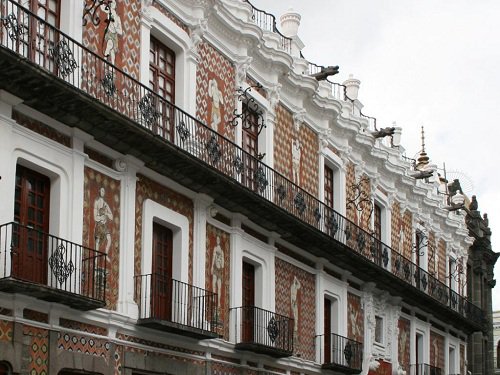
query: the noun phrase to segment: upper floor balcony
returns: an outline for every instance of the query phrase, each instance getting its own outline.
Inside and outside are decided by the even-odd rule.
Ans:
[[[0,291],[10,293],[21,293],[47,301],[60,303],[81,310],[89,310],[105,306],[105,300],[107,265],[105,254],[43,232],[31,227],[12,222],[0,226]]]
[[[444,375],[442,369],[428,364],[424,364],[420,363],[421,364],[416,364],[410,365],[410,370],[408,374],[411,375]]]
[[[363,354],[363,344],[354,340],[342,336],[334,333],[326,335],[320,335],[316,336],[315,344],[320,346],[320,362],[323,368],[334,371],[335,373],[350,374],[358,374],[362,372]]]
[[[217,329],[218,325],[217,308],[217,294],[167,277],[163,275],[154,273],[135,277],[136,285],[135,295],[139,306],[139,315],[138,324],[155,329],[174,333],[199,339],[218,338]]]
[[[244,306],[230,309],[231,321],[234,322],[234,336],[235,348],[238,350],[246,350],[269,355],[276,357],[285,357],[293,355],[294,325],[294,320],[289,317],[269,311],[253,306]]]
[[[277,233],[285,240],[309,251],[315,256],[325,258],[361,279],[376,282],[378,286],[444,321],[451,321],[466,332],[485,329],[484,312],[429,273],[298,186],[192,116],[156,94],[133,78],[11,0],[1,0],[0,55],[0,87],[24,100],[25,104],[72,127],[77,127],[90,134],[98,141],[124,154],[130,154],[144,161],[145,165],[195,191],[212,196],[217,204],[233,212],[239,212],[266,229]]]

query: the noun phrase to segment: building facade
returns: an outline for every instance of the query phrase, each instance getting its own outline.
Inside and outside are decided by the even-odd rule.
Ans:
[[[352,77],[340,85],[329,79],[339,68],[319,66],[303,58],[298,30],[301,16],[291,11],[281,17],[280,33],[274,17],[242,0],[90,0],[82,1],[38,0],[0,0],[0,196],[0,374],[171,374],[415,374],[493,374],[491,295],[496,254],[492,251],[487,217],[480,216],[475,198],[464,197],[458,183],[442,180],[423,149],[418,160],[406,159],[399,144],[400,127],[377,128],[375,119],[364,115],[358,96],[360,81]]]
[[[494,364],[494,373],[496,374],[500,373],[500,311],[494,311],[493,314],[493,336]]]

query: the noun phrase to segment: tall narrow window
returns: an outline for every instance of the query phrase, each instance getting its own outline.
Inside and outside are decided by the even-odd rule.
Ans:
[[[323,363],[331,363],[332,343],[332,313],[331,315],[332,304],[331,300],[325,297],[324,302],[324,359]]]
[[[14,210],[14,221],[19,224],[14,226],[12,259],[13,273],[17,278],[43,284],[47,283],[47,261],[48,257],[47,253],[49,224],[50,184],[49,178],[29,169],[18,165],[16,171],[15,203]]]
[[[375,238],[381,241],[382,237],[382,212],[381,208],[378,204],[374,204],[374,234]]]
[[[153,130],[166,138],[171,140],[173,135],[173,105],[175,101],[175,53],[170,49],[156,39],[152,37],[150,44],[149,86],[161,99],[152,101],[161,117],[155,122]]]
[[[329,207],[334,208],[334,173],[332,169],[326,165],[324,167],[324,203]]]
[[[257,115],[245,107],[247,103],[243,103],[242,113],[248,113],[245,118],[246,124],[243,124],[243,132],[242,143],[243,149],[246,153],[244,155],[244,162],[245,168],[244,170],[243,183],[254,191],[257,187],[255,179],[255,174],[257,170],[257,158],[259,153],[258,146],[258,120]]]
[[[157,223],[153,223],[153,256],[151,288],[152,288],[151,309],[152,315],[156,318],[162,320],[171,320],[172,290],[172,270],[173,236],[171,230]]]
[[[245,342],[249,342],[253,341],[254,337],[253,328],[254,330],[254,320],[255,290],[255,268],[251,263],[243,262],[242,291],[243,320],[242,341]]]

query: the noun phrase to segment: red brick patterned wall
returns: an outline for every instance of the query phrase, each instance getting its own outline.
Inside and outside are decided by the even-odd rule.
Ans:
[[[431,331],[430,336],[430,363],[432,366],[444,369],[444,337],[436,333]]]
[[[31,118],[13,109],[12,114],[12,119],[22,126],[27,128],[41,135],[57,142],[67,147],[71,147],[71,138],[66,135],[61,133],[55,129],[37,120]]]
[[[13,322],[8,321],[0,320],[0,343],[1,341],[5,341],[9,342],[12,341],[13,337],[13,333],[14,327]]]
[[[448,282],[447,281],[446,264],[447,261],[446,256],[446,243],[444,240],[440,239],[438,243],[439,259],[439,280],[444,283]]]
[[[362,309],[361,302],[361,297],[358,296],[349,292],[348,293],[348,338],[353,339],[359,342],[364,342],[364,313]]]
[[[400,203],[395,200],[392,206],[391,217],[391,245],[392,249],[401,253],[400,244],[401,222],[401,214]]]
[[[214,263],[214,250],[217,245],[217,240],[219,237],[220,245],[224,255],[224,265],[222,273],[222,280],[220,300],[220,305],[218,311],[218,321],[222,323],[229,321],[228,310],[229,312],[230,274],[230,237],[229,233],[223,231],[207,223],[206,234],[206,263],[205,288],[214,292],[217,293],[217,287],[214,283],[213,276],[217,269]],[[229,340],[229,328],[228,324],[222,324],[218,327],[224,328],[217,332],[222,335],[224,339]]]
[[[292,113],[282,105],[278,105],[276,113],[276,123],[274,133],[274,168],[290,180],[293,181],[292,159],[292,143],[294,139],[299,139],[301,146],[300,173],[300,187],[316,197],[318,197],[318,156],[319,140],[317,135],[305,123],[301,124],[299,132],[296,132]]]
[[[360,213],[361,217],[359,224],[362,228],[368,231],[372,228],[371,221],[373,214],[373,205],[365,203],[360,203],[362,210]],[[371,197],[371,183],[369,178],[364,174],[361,181],[361,191],[363,197]]]
[[[27,371],[25,373],[32,375],[44,375],[48,374],[49,358],[49,332],[47,329],[37,328],[25,325],[23,328],[24,343],[27,344],[27,352],[22,354],[26,354],[28,358],[27,367]]]
[[[84,196],[83,219],[83,245],[89,248],[105,252],[108,247],[108,241],[102,231],[108,232],[111,236],[109,247],[106,259],[107,268],[106,291],[106,304],[108,309],[116,309],[116,305],[118,298],[119,275],[120,223],[120,181],[114,179],[86,166],[84,172]],[[107,204],[112,214],[112,219],[107,221],[104,226],[96,225],[95,214],[95,203],[99,196],[102,187],[104,190],[104,200]],[[96,249],[96,232],[101,237],[99,247],[99,249]]]
[[[402,217],[402,224],[404,233],[403,248],[403,253],[406,258],[411,260],[412,258],[413,233],[412,229],[412,213],[406,209]]]
[[[210,127],[217,115],[213,110],[214,96],[210,97],[209,92],[210,92],[211,82],[216,82],[218,89],[223,96],[219,103],[220,122],[215,130],[227,138],[234,141],[235,137],[234,132],[234,127],[229,124],[234,115],[235,103],[235,69],[231,62],[212,46],[206,42],[201,42],[198,48],[198,52],[200,56],[196,77],[196,117]]]
[[[409,370],[410,360],[410,338],[411,340],[410,333],[410,321],[401,317],[398,322],[399,333],[398,338],[398,359],[401,366],[405,369]]]
[[[153,7],[157,9],[183,30],[186,34],[190,35],[190,32],[189,27],[173,14],[167,9],[165,8],[155,0],[154,2],[153,0]]]
[[[460,373],[461,375],[465,375],[465,346],[461,344],[460,347],[460,362],[459,366]]]
[[[428,272],[436,277],[437,277],[436,256],[437,256],[436,237],[434,232],[430,231],[429,230],[428,241]]]
[[[122,35],[117,35],[118,47],[114,65],[118,67],[137,79],[139,78],[140,55],[140,14],[141,2],[134,0],[114,0],[116,3],[116,11],[121,21]],[[104,52],[106,45],[104,38],[105,32],[107,25],[108,14],[102,6],[96,13],[100,20],[97,26],[93,23],[89,15],[85,15],[86,24],[83,28],[82,42],[84,46],[105,59]],[[91,7],[93,0],[85,0],[85,7]],[[88,69],[92,68],[91,60],[83,65]]]
[[[353,163],[349,162],[346,169],[346,202],[353,201],[355,193],[353,187],[356,183],[355,171],[355,167]],[[359,222],[358,221],[358,212],[350,205],[346,204],[346,215],[348,219],[355,223]]]
[[[138,181],[136,187],[136,206],[135,243],[135,275],[140,275],[141,265],[142,226],[143,224],[143,203],[146,199],[150,199],[186,217],[189,222],[189,284],[192,280],[192,264],[193,242],[193,219],[194,211],[193,202],[188,198],[142,175],[138,175]]]
[[[276,313],[294,318],[291,299],[291,291],[293,283],[297,280],[300,284],[297,295],[298,314],[297,327],[298,332],[294,342],[294,350],[295,354],[300,354],[302,358],[309,360],[314,360],[315,354],[313,345],[315,333],[316,312],[315,307],[315,276],[293,265],[278,258],[275,258],[275,270],[276,274],[275,279],[276,284],[275,295]]]
[[[368,375],[392,375],[392,364],[388,362],[382,361],[384,360],[380,360],[378,361],[380,365],[377,370],[373,371],[374,370],[370,370],[368,373]]]

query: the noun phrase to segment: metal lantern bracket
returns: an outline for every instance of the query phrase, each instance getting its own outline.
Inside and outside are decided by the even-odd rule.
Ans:
[[[236,108],[233,113],[234,115],[233,119],[228,123],[235,127],[241,122],[242,127],[245,129],[250,129],[252,125],[257,126],[257,133],[259,134],[266,125],[264,119],[263,111],[256,102],[254,97],[250,96],[249,94],[252,89],[253,88],[257,90],[262,89],[262,85],[258,84],[247,87],[245,90],[241,86],[237,89],[236,93],[239,101],[243,103],[242,111],[240,114]],[[251,121],[253,117],[256,119],[256,123],[254,124]]]
[[[100,7],[104,5],[106,12],[109,13],[109,11],[111,0],[91,0],[87,6],[88,1],[85,1],[84,10],[82,20],[82,25],[86,27],[87,21],[87,15],[89,15],[90,19],[95,26],[99,25],[101,20],[97,12]]]
[[[369,179],[365,177],[362,177],[359,182],[352,185],[351,187],[353,191],[353,195],[352,199],[347,200],[346,206],[349,210],[349,208],[353,208],[357,211],[361,213],[366,206],[370,208],[369,214],[367,219],[368,223],[373,213],[374,207],[371,197],[362,189],[362,184],[365,182],[369,182]]]

